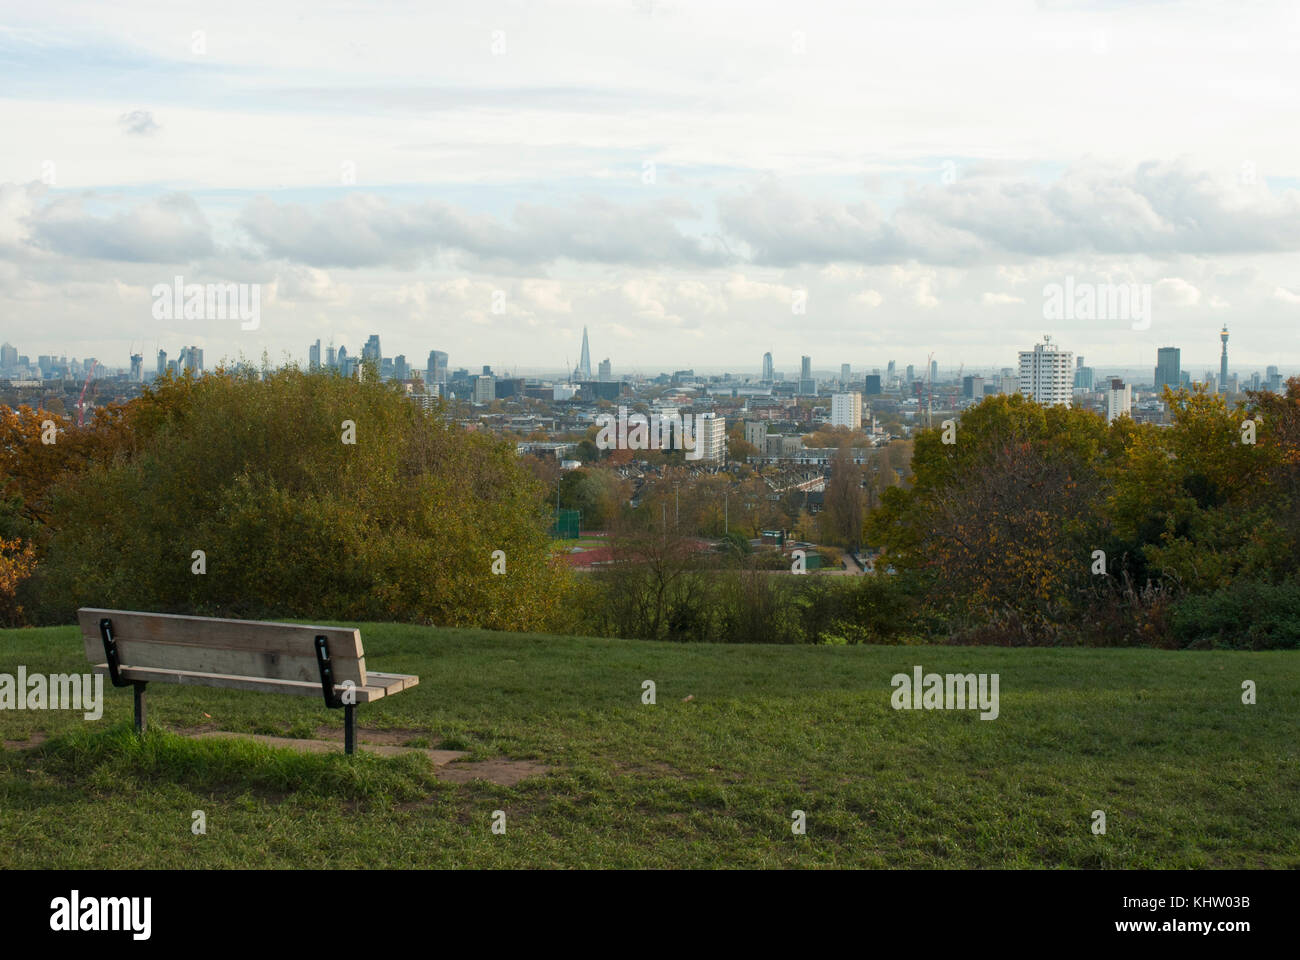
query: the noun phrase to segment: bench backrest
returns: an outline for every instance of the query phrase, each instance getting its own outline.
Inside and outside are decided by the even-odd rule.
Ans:
[[[358,687],[366,687],[367,677],[359,629],[248,621],[91,608],[82,608],[77,611],[86,653],[92,663],[103,663],[106,658],[99,625],[102,618],[110,619],[122,667],[315,683],[319,691],[320,675],[315,648],[315,637],[326,636],[335,686],[351,680]]]

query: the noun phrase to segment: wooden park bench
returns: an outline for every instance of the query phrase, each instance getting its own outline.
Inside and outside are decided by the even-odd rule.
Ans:
[[[86,653],[97,673],[108,675],[114,686],[134,686],[136,731],[143,733],[146,724],[144,690],[149,681],[299,695],[323,695],[327,708],[344,708],[345,753],[355,752],[355,704],[371,702],[417,685],[418,676],[372,672],[366,669],[359,629],[327,627],[87,608],[77,611]]]

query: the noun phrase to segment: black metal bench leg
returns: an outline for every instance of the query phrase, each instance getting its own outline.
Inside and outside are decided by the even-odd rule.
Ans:
[[[135,729],[138,734],[143,734],[146,727],[146,708],[145,695],[146,681],[134,681],[134,719]]]
[[[345,754],[352,755],[355,751],[355,741],[356,737],[355,724],[355,706],[351,704],[344,704],[345,736]]]

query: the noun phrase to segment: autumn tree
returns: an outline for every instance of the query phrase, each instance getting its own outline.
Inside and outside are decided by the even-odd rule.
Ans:
[[[63,620],[80,604],[233,616],[396,620],[515,629],[539,628],[557,611],[568,575],[550,560],[544,491],[510,447],[485,434],[462,431],[407,400],[392,384],[289,369],[271,373],[223,372],[188,381],[161,381],[125,414],[132,441],[56,481],[48,493],[49,550],[31,580],[38,587],[44,619]],[[492,574],[494,555],[505,559],[505,575]]]
[[[826,519],[827,541],[855,550],[861,541],[866,503],[862,487],[863,472],[853,458],[851,449],[846,445],[838,450],[831,467],[831,475],[825,491],[823,515]]]

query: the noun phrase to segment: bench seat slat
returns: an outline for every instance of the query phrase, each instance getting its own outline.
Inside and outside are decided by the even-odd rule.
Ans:
[[[122,666],[120,673],[125,680],[171,683],[263,692],[322,697],[321,681],[307,682],[205,673],[179,670]],[[358,704],[373,702],[397,691],[379,685],[354,688]],[[107,664],[102,663],[94,666],[94,673],[108,675]],[[335,685],[335,692],[342,697],[346,689],[341,685]]]
[[[383,686],[388,696],[418,685],[418,675],[403,675],[370,671],[367,675],[367,686]]]

